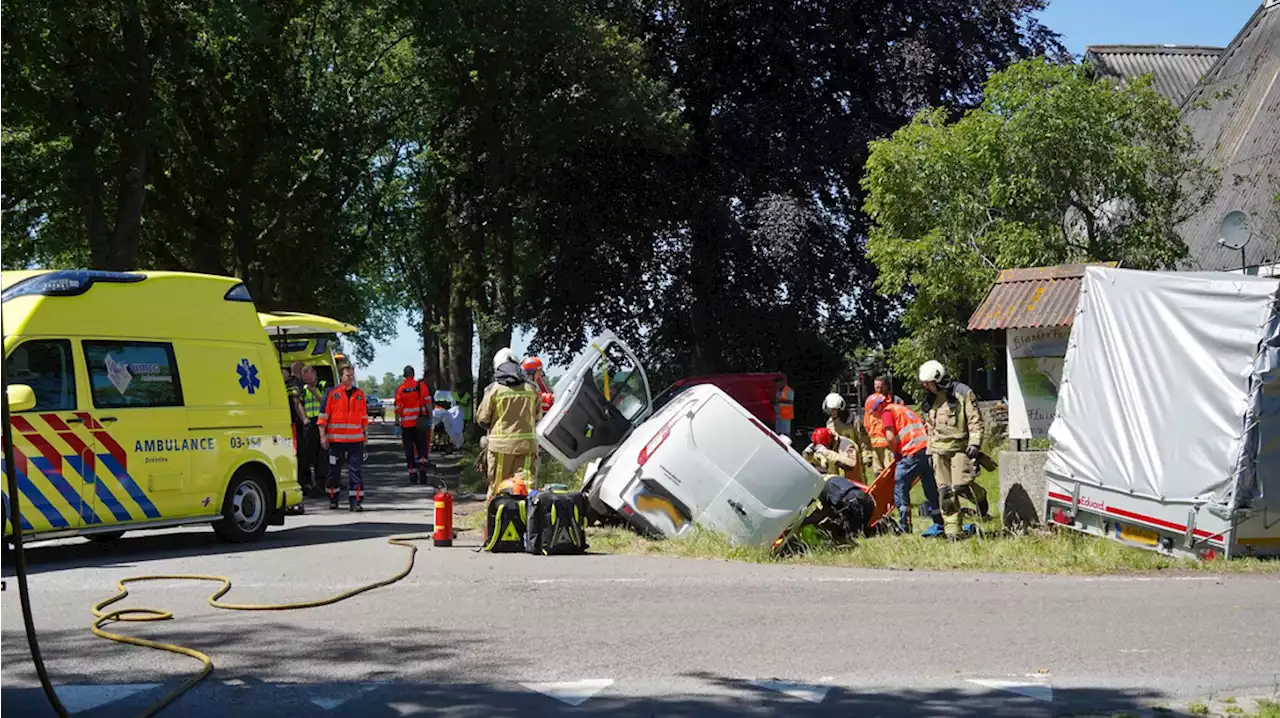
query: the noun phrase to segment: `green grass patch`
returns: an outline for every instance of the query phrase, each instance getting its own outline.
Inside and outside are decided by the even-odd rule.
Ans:
[[[588,532],[592,550],[610,553],[844,567],[887,569],[936,570],[1092,575],[1134,572],[1180,571],[1220,573],[1280,573],[1280,561],[1248,558],[1203,562],[1176,559],[1065,529],[1049,527],[1012,535],[1001,528],[998,507],[998,473],[984,472],[977,480],[988,492],[993,519],[978,523],[979,535],[957,542],[911,536],[881,536],[859,540],[852,545],[817,544],[805,547],[800,554],[776,558],[765,548],[732,547],[722,535],[696,527],[689,535],[672,540],[649,540],[625,528],[595,527]],[[916,534],[928,525],[929,518],[916,516],[914,520]],[[912,502],[923,503],[923,492],[917,485]]]

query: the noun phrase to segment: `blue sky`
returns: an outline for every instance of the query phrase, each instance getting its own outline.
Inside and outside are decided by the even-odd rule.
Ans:
[[[1067,47],[1073,54],[1080,55],[1086,46],[1096,44],[1166,44],[1227,46],[1263,0],[1053,0],[1041,16],[1046,25],[1061,33]],[[398,323],[398,336],[390,343],[378,346],[373,362],[360,368],[362,374],[377,376],[389,371],[398,375],[407,363],[421,368],[422,357],[419,340],[415,331],[403,320]],[[512,349],[521,354],[532,338],[532,334],[517,332]]]

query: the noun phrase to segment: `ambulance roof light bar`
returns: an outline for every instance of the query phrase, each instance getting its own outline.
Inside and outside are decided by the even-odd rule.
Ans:
[[[0,296],[0,301],[6,302],[12,299],[24,296],[75,296],[83,294],[96,282],[124,283],[135,283],[145,280],[146,276],[138,273],[120,272],[111,272],[96,270],[58,270],[26,278],[5,289]]]

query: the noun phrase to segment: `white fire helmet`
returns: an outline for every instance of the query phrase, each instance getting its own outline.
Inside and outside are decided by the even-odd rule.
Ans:
[[[941,382],[945,374],[945,368],[941,363],[935,360],[929,360],[922,364],[919,369],[919,373],[918,377],[921,382]]]
[[[838,393],[830,393],[825,398],[823,404],[824,411],[838,410],[842,411],[845,409],[846,405],[845,399]]]
[[[493,360],[493,366],[496,371],[503,363],[511,362],[519,365],[520,361],[513,351],[510,347],[504,347],[495,353]]]

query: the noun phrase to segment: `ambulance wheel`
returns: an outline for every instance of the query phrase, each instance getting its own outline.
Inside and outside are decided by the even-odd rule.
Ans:
[[[111,532],[107,532],[90,534],[84,537],[93,542],[104,544],[116,541],[124,535],[125,531],[113,531]]]
[[[253,471],[241,470],[234,475],[230,483],[223,503],[222,518],[213,524],[214,531],[224,539],[233,543],[244,543],[258,540],[265,534],[271,509],[266,482]]]

